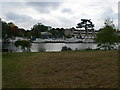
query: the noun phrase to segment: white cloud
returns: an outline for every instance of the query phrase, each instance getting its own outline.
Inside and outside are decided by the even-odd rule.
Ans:
[[[37,23],[38,22],[54,27],[74,27],[72,26],[76,27],[77,23],[81,22],[80,21],[80,19],[87,18],[87,19],[91,19],[93,23],[94,23],[96,27],[94,28],[98,29],[103,26],[105,17],[106,18],[109,17],[115,20],[114,21],[114,22],[117,26],[118,14],[118,0],[105,0],[107,1],[101,0],[65,0],[62,2],[53,3],[51,2],[44,3],[38,2],[35,3],[31,2],[16,2],[11,3],[7,2],[8,3],[3,3],[2,14],[2,19],[9,21],[10,17],[6,17],[9,16],[10,16],[15,13],[16,15],[17,13],[16,17],[12,17],[11,21],[15,22],[15,24],[19,25],[25,28],[30,28],[31,26],[32,25]],[[20,21],[16,21],[17,17],[22,19]],[[30,20],[27,21],[29,22],[24,22],[25,18]],[[8,13],[11,15],[7,15]],[[27,0],[23,0],[25,1]],[[10,13],[8,12],[12,12]],[[23,18],[24,16],[24,20]],[[31,16],[31,19],[30,18]]]

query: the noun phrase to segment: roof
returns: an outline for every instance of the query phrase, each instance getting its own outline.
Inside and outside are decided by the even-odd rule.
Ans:
[[[42,35],[53,35],[49,32],[41,32]]]

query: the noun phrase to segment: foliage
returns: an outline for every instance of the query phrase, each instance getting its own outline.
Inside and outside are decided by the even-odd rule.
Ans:
[[[20,29],[11,22],[9,23],[4,22],[6,21],[2,21],[2,38],[7,39],[5,38],[10,38],[18,36],[22,36],[23,33],[24,35],[25,30],[24,29]]]
[[[54,38],[58,38],[59,37],[58,34],[59,34],[58,30],[54,29],[53,29],[49,31],[53,36]]]
[[[18,36],[21,37],[21,36],[24,37],[22,36],[30,38],[32,37],[33,38],[41,38],[41,32],[50,32],[53,36],[55,38],[62,38],[64,35],[64,28],[51,28],[50,26],[46,26],[40,23],[38,23],[34,25],[33,26],[31,29],[32,30],[26,30],[26,31],[23,29],[21,29],[14,24],[15,23],[10,22],[8,23],[4,21],[0,21],[2,22],[2,37],[5,38],[10,38]]]
[[[28,53],[30,51],[31,43],[28,41],[24,40],[20,40],[18,41],[17,41],[13,44],[17,47],[19,47],[20,46],[23,52],[27,51]]]
[[[118,40],[118,36],[116,32],[116,30],[113,26],[112,21],[110,25],[110,21],[108,20],[107,20],[105,22],[105,27],[100,30],[100,31],[97,35],[95,40],[98,44],[99,49],[100,48],[104,48],[106,50],[110,50],[115,48],[113,47],[117,44]]]
[[[89,47],[84,50],[91,50],[93,49]]]
[[[6,22],[2,21],[2,36],[3,38],[8,36],[7,35],[7,34],[10,29],[10,28]]]
[[[48,30],[48,26],[46,26],[40,23],[36,23],[38,24],[35,24],[31,30],[33,31],[31,31],[32,33],[31,32],[32,36],[36,38],[36,37],[40,37],[41,36],[41,32],[49,31]]]
[[[32,29],[33,30],[43,32],[48,31],[48,26],[46,26],[40,23],[38,23],[34,25]]]
[[[62,38],[64,35],[64,29],[62,28],[53,28],[49,31],[53,36],[55,38]]]

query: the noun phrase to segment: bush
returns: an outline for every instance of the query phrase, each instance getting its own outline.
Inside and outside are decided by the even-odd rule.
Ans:
[[[68,51],[73,50],[69,47],[66,46],[62,47],[61,51]]]
[[[19,47],[20,46],[23,52],[27,52],[25,51],[30,52],[31,43],[29,41],[23,40],[17,40],[19,41],[15,41],[14,45],[17,47]]]
[[[105,50],[114,50],[114,47],[118,44],[119,40],[118,38],[118,34],[116,33],[117,31],[114,26],[114,25],[110,19],[107,19],[105,22],[105,26],[104,27],[100,29],[99,33],[97,33],[95,40],[97,42],[97,46],[100,48],[104,49]]]
[[[43,48],[40,48],[39,51],[40,52],[44,52],[47,51]]]
[[[93,49],[89,47],[87,48],[85,49],[87,50],[91,50]]]

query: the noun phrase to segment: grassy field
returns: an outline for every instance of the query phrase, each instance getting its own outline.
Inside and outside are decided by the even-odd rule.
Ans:
[[[3,88],[91,88],[117,88],[118,86],[118,69],[117,65],[118,59],[118,52],[116,51],[78,51],[74,52],[70,51],[72,52],[55,52],[27,53],[3,53],[3,79]]]

